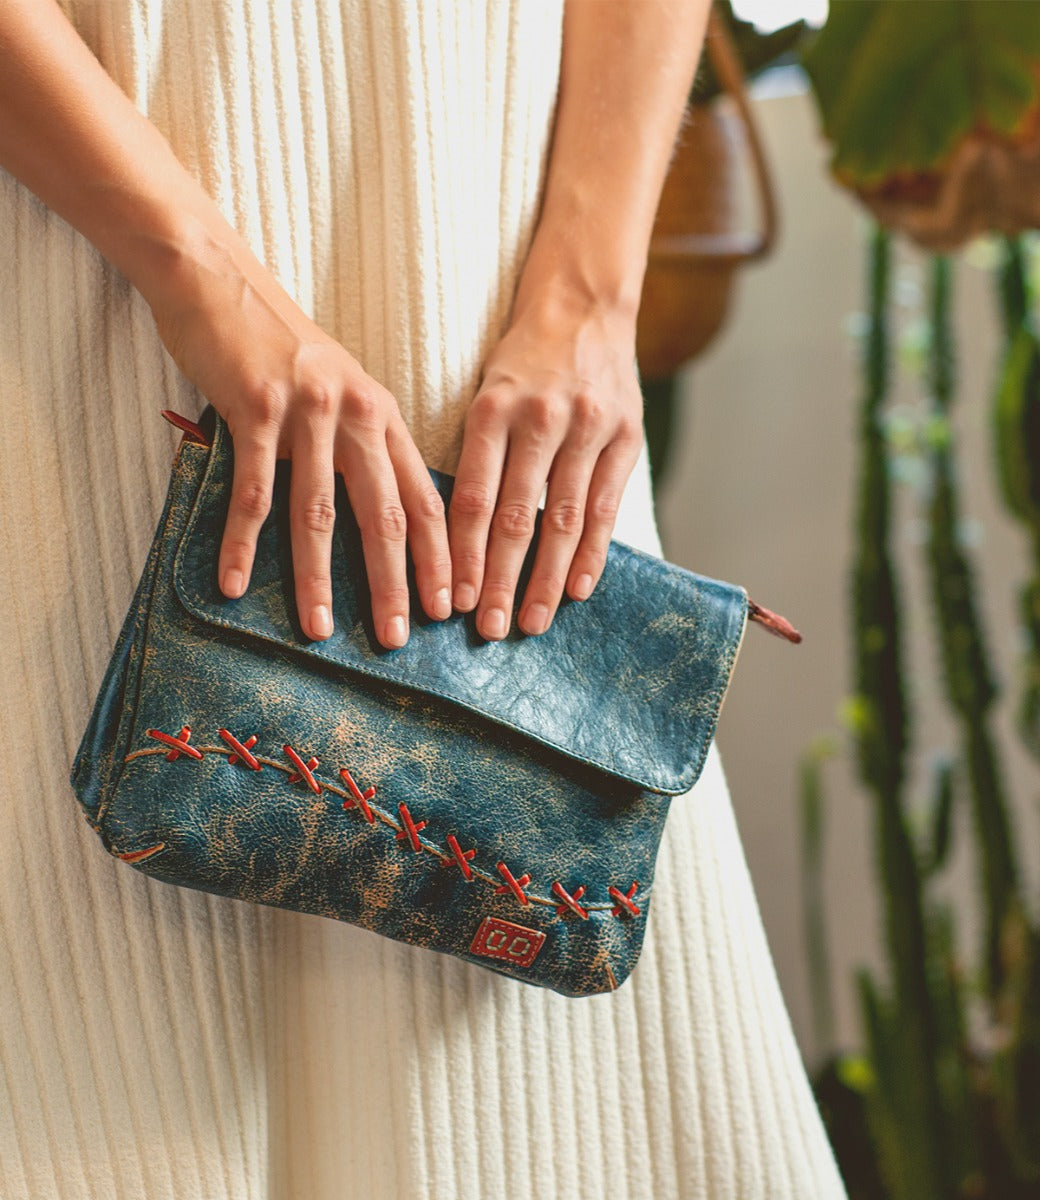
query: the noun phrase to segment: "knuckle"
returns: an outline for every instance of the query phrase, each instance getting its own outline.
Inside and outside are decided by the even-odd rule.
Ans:
[[[335,522],[335,506],[331,499],[319,496],[308,501],[300,510],[299,521],[302,527],[311,533],[326,534],[332,530]]]
[[[490,514],[493,504],[493,498],[489,490],[485,485],[474,482],[466,482],[456,486],[452,496],[452,508],[455,513],[465,517],[478,518],[487,518]]]
[[[470,408],[470,419],[479,425],[484,426],[500,422],[506,416],[507,402],[505,397],[492,390],[480,392],[474,400]]]
[[[604,418],[604,409],[602,404],[592,395],[586,392],[582,392],[574,397],[572,409],[574,426],[582,431],[591,433],[599,428]]]
[[[271,505],[271,497],[270,490],[257,480],[247,480],[235,486],[232,496],[232,507],[252,522],[262,522],[269,513]]]
[[[543,518],[543,525],[553,532],[567,536],[573,536],[582,530],[583,512],[582,506],[572,499],[555,501],[546,508]]]
[[[631,448],[635,448],[641,446],[644,434],[642,414],[627,416],[620,422],[617,435],[618,439]]]
[[[221,552],[221,560],[225,565],[238,564],[250,561],[254,553],[254,544],[245,538],[230,536],[223,540]]]
[[[612,523],[616,518],[621,498],[615,492],[602,492],[594,498],[590,506],[590,514],[593,520],[600,523]]]
[[[300,386],[297,402],[306,418],[321,421],[326,420],[333,416],[337,406],[336,396],[326,382],[311,380]]]
[[[392,502],[388,502],[377,508],[372,514],[368,523],[368,531],[378,537],[390,541],[400,541],[405,538],[407,527],[406,515],[400,505]]]
[[[379,598],[387,612],[408,613],[410,597],[407,587],[399,584],[387,584],[380,589]]]
[[[566,582],[566,574],[552,569],[540,572],[532,578],[529,588],[531,594],[545,602],[554,603],[560,596],[564,589]]]
[[[432,487],[423,491],[419,497],[418,512],[423,519],[436,520],[443,518],[445,509],[443,500],[438,491]]]
[[[270,379],[254,380],[245,386],[243,398],[254,424],[263,427],[279,427],[283,421],[286,405],[282,389]]]
[[[483,553],[476,549],[457,549],[453,552],[452,565],[460,579],[468,579],[479,578],[482,573],[485,559]]]
[[[380,404],[379,398],[373,390],[367,389],[352,390],[344,399],[344,412],[351,423],[367,428],[376,426],[379,422]]]
[[[450,580],[452,572],[452,561],[450,557],[437,554],[425,564],[426,573],[429,578],[435,580]]]
[[[516,540],[531,538],[534,530],[534,512],[530,505],[519,502],[510,502],[502,505],[497,509],[492,524],[495,532],[505,537]]]
[[[317,570],[301,573],[297,581],[297,589],[300,595],[316,599],[325,599],[331,595],[331,579],[329,573]]]
[[[561,414],[561,408],[558,402],[541,394],[529,398],[526,402],[524,408],[525,421],[530,431],[540,436],[545,436],[552,432],[558,425]]]
[[[514,593],[515,581],[503,576],[486,577],[482,585],[482,599],[490,605],[498,604],[504,607],[511,605]]]

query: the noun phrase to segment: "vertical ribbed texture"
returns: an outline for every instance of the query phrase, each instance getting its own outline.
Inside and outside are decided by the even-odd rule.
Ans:
[[[109,858],[78,813],[67,772],[154,530],[177,436],[157,415],[164,406],[194,415],[203,403],[165,355],[146,305],[82,238],[0,171],[0,293],[12,300],[0,329],[0,549],[4,652],[0,659],[0,713],[5,743],[0,850],[0,1196],[5,1200],[305,1200],[462,1198],[836,1200],[843,1195],[786,1015],[714,746],[694,793],[675,801],[663,845],[644,954],[618,994],[574,1001],[338,923],[167,887]],[[421,3],[316,0],[64,0],[64,7],[105,67],[156,125],[291,294],[396,394],[427,462],[451,470],[482,361],[503,327],[537,212],[558,82],[561,0]],[[616,536],[657,552],[645,455],[629,488]]]

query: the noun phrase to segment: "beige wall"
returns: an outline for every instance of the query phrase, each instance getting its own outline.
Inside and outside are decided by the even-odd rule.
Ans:
[[[713,347],[684,377],[683,414],[670,476],[658,509],[666,556],[700,573],[742,583],[753,598],[787,616],[805,635],[801,646],[790,645],[751,625],[721,719],[718,739],[763,917],[800,1044],[810,1065],[821,1051],[812,1029],[801,910],[797,761],[815,734],[840,731],[838,708],[851,689],[849,591],[855,415],[858,397],[856,345],[847,332],[850,316],[863,308],[866,223],[853,203],[828,180],[812,102],[804,93],[755,101],[781,196],[781,244],[768,262],[743,272],[729,325]],[[961,468],[969,535],[976,535],[985,583],[983,600],[993,655],[1012,694],[1017,643],[1014,621],[1015,587],[1026,566],[1025,541],[1000,509],[989,459],[988,402],[998,349],[995,308],[987,273],[960,260],[956,274],[956,312],[962,382],[956,423],[962,437]],[[845,752],[827,767],[826,898],[838,1036],[844,1047],[860,1044],[851,973],[861,962],[879,963],[879,897],[873,870],[873,827],[867,798],[853,780],[850,756]],[[954,731],[943,713],[918,545],[920,497],[908,484],[900,488],[895,533],[905,572],[911,691],[917,710],[915,805],[919,814],[929,753],[955,744]],[[1038,843],[1038,771],[1015,746],[1004,702],[997,731],[1011,766],[1020,847],[1034,852]],[[955,859],[944,887],[970,916],[978,907],[967,811],[961,806]],[[903,246],[897,278],[898,318],[904,328],[917,320],[916,282],[923,280],[921,257]],[[914,407],[921,389],[904,372],[897,400]],[[962,944],[974,956],[978,928],[972,918],[961,924]]]

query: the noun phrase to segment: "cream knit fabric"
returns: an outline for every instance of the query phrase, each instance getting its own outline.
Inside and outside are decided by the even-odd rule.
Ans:
[[[4,426],[0,446],[0,725],[5,743],[0,850],[0,1200],[324,1200],[412,1198],[839,1200],[845,1196],[807,1083],[773,967],[715,747],[693,794],[676,800],[665,837],[643,959],[617,994],[574,1001],[332,921],[243,904],[158,883],[109,858],[79,813],[66,774],[152,536],[177,436],[157,415],[166,406],[193,416],[203,404],[164,353],[145,304],[78,234],[0,170],[0,383]],[[429,463],[451,470],[483,357],[502,328],[536,213],[556,97],[562,0],[65,0],[64,8],[107,70],[157,126],[292,295],[395,393]],[[617,536],[658,551],[644,457],[629,488]]]

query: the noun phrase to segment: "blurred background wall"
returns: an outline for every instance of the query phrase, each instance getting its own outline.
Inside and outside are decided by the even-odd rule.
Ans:
[[[825,769],[827,819],[825,881],[832,990],[839,1046],[861,1046],[851,973],[864,962],[881,969],[878,886],[873,873],[873,833],[866,799],[855,782],[848,740],[841,731],[840,706],[851,690],[849,577],[856,449],[855,411],[859,392],[857,316],[864,304],[866,220],[829,179],[814,106],[797,69],[766,74],[752,94],[779,194],[782,232],[771,258],[741,273],[727,329],[683,376],[680,414],[669,471],[659,491],[658,518],[667,557],[700,573],[744,584],[753,598],[788,617],[805,637],[797,647],[749,626],[717,736],[762,914],[798,1039],[810,1067],[831,1047],[819,1045],[814,1032],[802,919],[798,760],[815,735],[838,735],[842,751]],[[984,270],[984,245],[955,259],[955,304],[960,385],[954,423],[959,435],[965,538],[979,565],[984,622],[993,639],[989,652],[1010,691],[1016,650],[1015,589],[1027,561],[1024,540],[998,506],[987,413],[997,362],[997,302]],[[907,590],[904,599],[911,698],[915,706],[915,792],[924,807],[931,754],[955,743],[940,701],[938,663],[923,584],[919,516],[921,501],[910,463],[893,525]],[[1011,735],[1005,704],[996,728],[1017,807],[1018,842],[1037,893],[1039,780]],[[945,885],[960,914],[959,934],[967,961],[975,961],[979,934],[967,897],[975,885],[966,809],[957,807],[954,858]],[[895,293],[903,341],[911,341],[919,315],[922,257],[900,244]],[[911,420],[922,394],[910,371],[902,371],[897,398]]]

